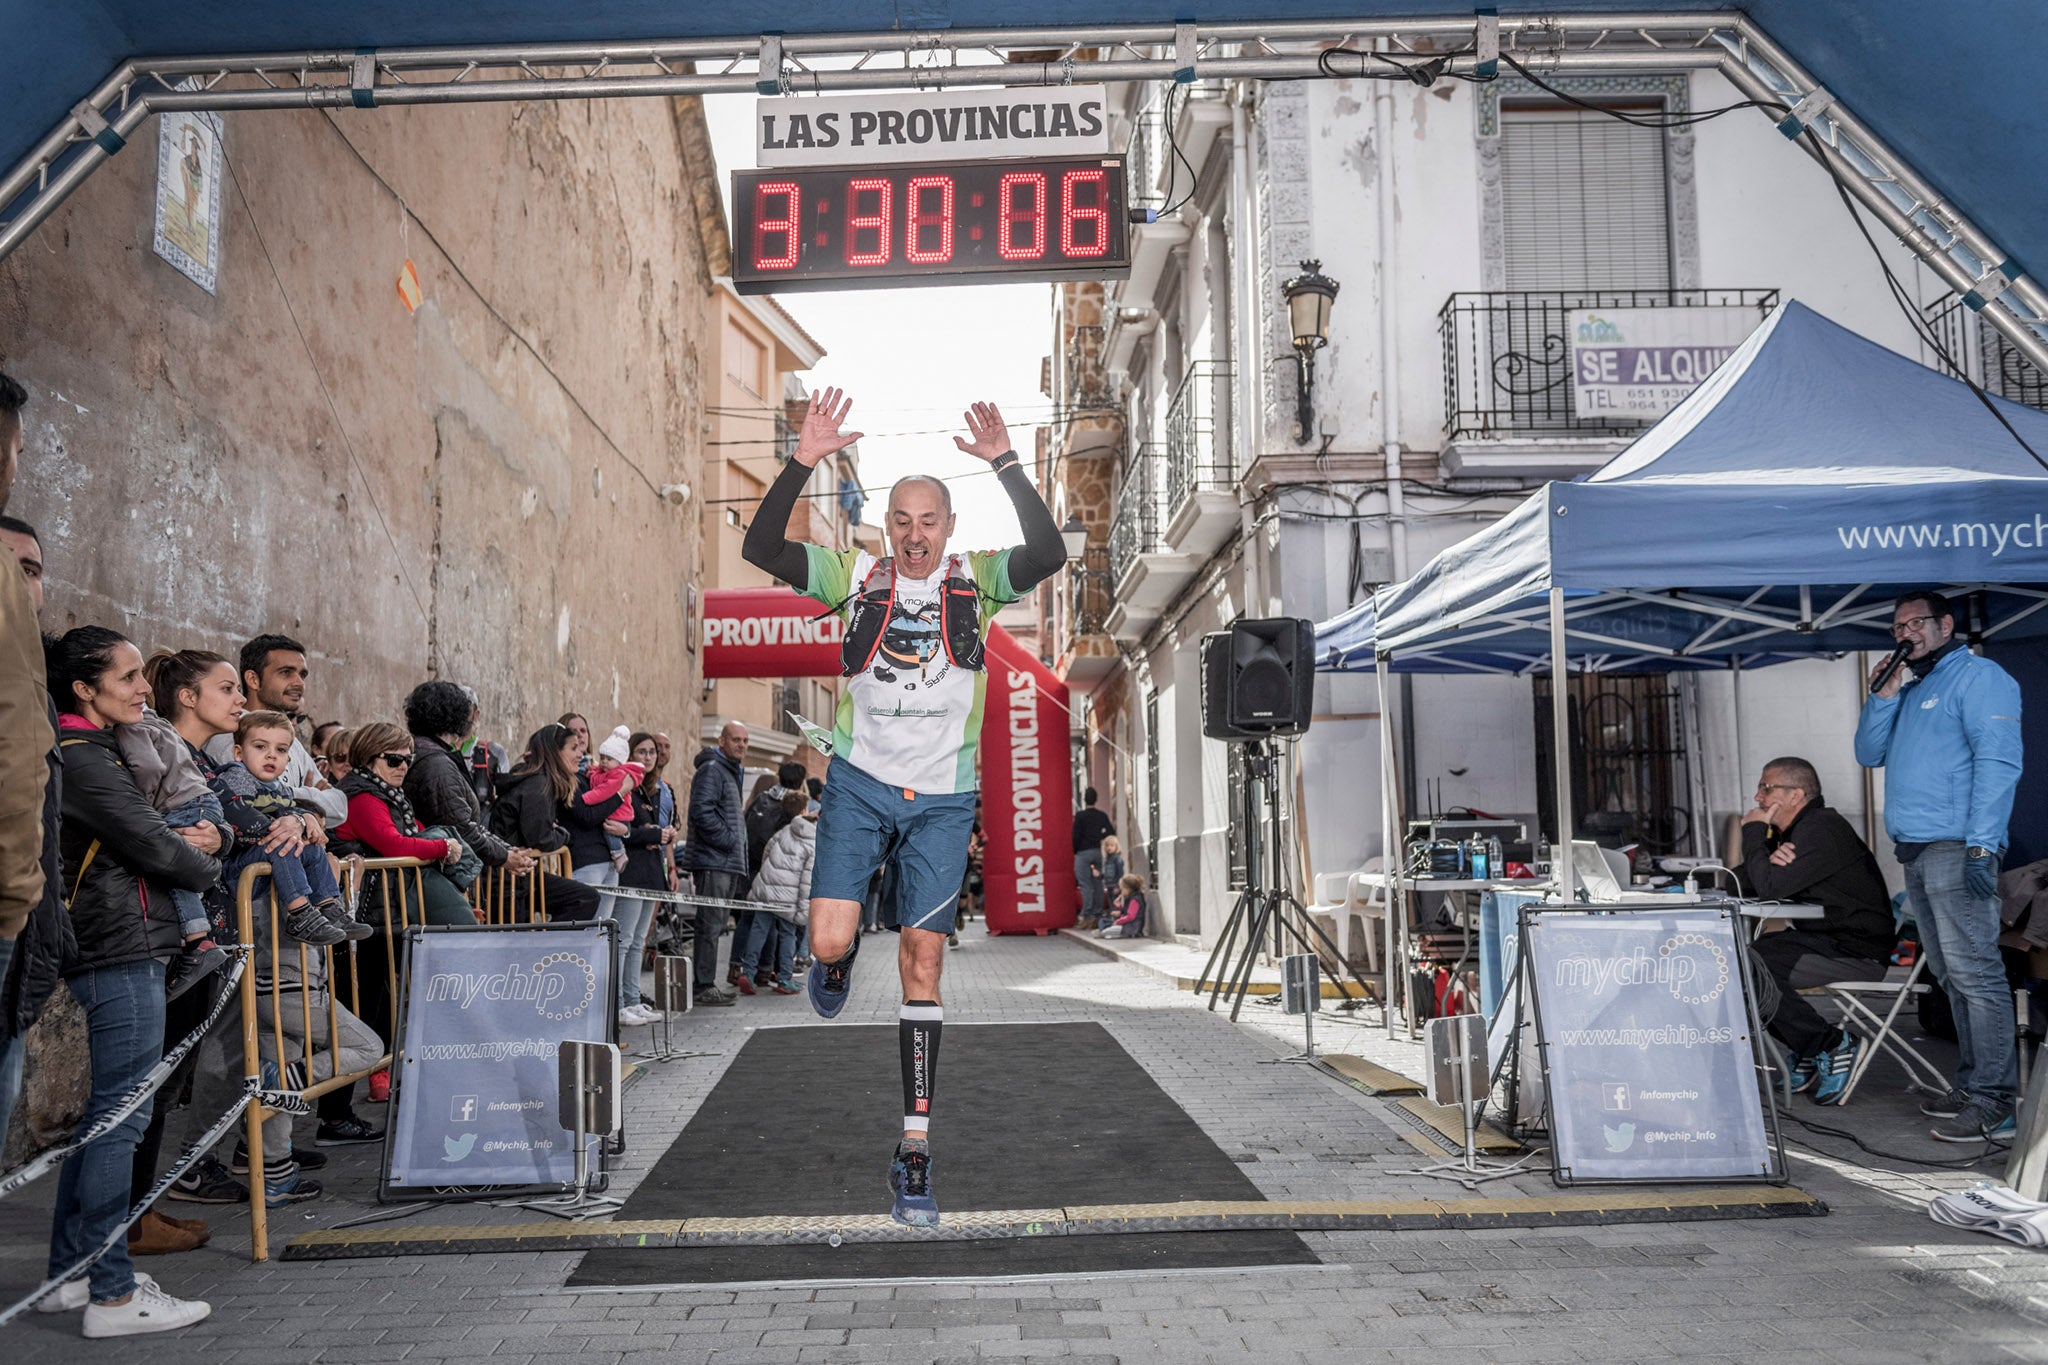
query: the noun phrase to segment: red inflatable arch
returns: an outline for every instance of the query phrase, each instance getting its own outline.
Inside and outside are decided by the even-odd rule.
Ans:
[[[984,879],[987,927],[991,933],[1046,933],[1075,924],[1078,892],[1072,876],[1071,783],[1067,687],[998,624],[990,630],[986,652],[987,682],[980,754],[985,842]],[[837,616],[823,616],[819,604],[784,587],[709,590],[703,605],[702,655],[705,678],[827,676],[839,674],[843,624]]]

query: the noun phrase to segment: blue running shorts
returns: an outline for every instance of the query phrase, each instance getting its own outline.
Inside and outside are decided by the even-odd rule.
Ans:
[[[873,873],[890,859],[898,871],[896,904],[883,906],[883,923],[892,928],[916,928],[944,934],[955,932],[959,893],[966,874],[975,793],[921,794],[883,784],[837,755],[830,762],[821,801],[811,893],[813,897],[864,902]]]

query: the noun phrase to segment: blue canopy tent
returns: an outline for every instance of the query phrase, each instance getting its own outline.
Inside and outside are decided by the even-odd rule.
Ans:
[[[1547,484],[1501,521],[1435,556],[1418,574],[1317,627],[1318,668],[1416,671],[1461,672],[1609,671],[1745,666],[1890,647],[1891,598],[1905,586],[1938,586],[1970,605],[1958,628],[1978,641],[2048,637],[2048,472],[2013,435],[2048,457],[2048,414],[1993,398],[2012,433],[1961,383],[1864,339],[1793,300],[1782,305],[1681,405],[1585,482]],[[1555,753],[1568,752],[1566,689],[1553,688]],[[1557,763],[1559,829],[1573,828],[1567,767]]]

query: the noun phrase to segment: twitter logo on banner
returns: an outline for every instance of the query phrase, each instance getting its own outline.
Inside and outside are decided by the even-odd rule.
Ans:
[[[477,1135],[473,1133],[465,1133],[459,1137],[443,1137],[444,1155],[441,1159],[443,1163],[456,1163],[467,1159],[474,1147]]]
[[[1619,1153],[1627,1151],[1633,1144],[1635,1129],[1633,1122],[1625,1122],[1617,1126],[1601,1125],[1609,1153]]]

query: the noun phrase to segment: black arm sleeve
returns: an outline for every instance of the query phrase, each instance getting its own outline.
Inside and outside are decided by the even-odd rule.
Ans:
[[[801,543],[789,541],[786,536],[790,516],[805,484],[814,471],[791,459],[785,465],[763,498],[745,535],[742,552],[746,561],[801,591],[807,587],[808,559]]]
[[[1012,591],[1020,595],[1056,572],[1066,561],[1065,547],[1059,528],[1047,506],[1024,472],[1020,461],[1002,470],[997,477],[1015,507],[1024,536],[1024,544],[1012,552],[1008,560],[1008,574]]]

